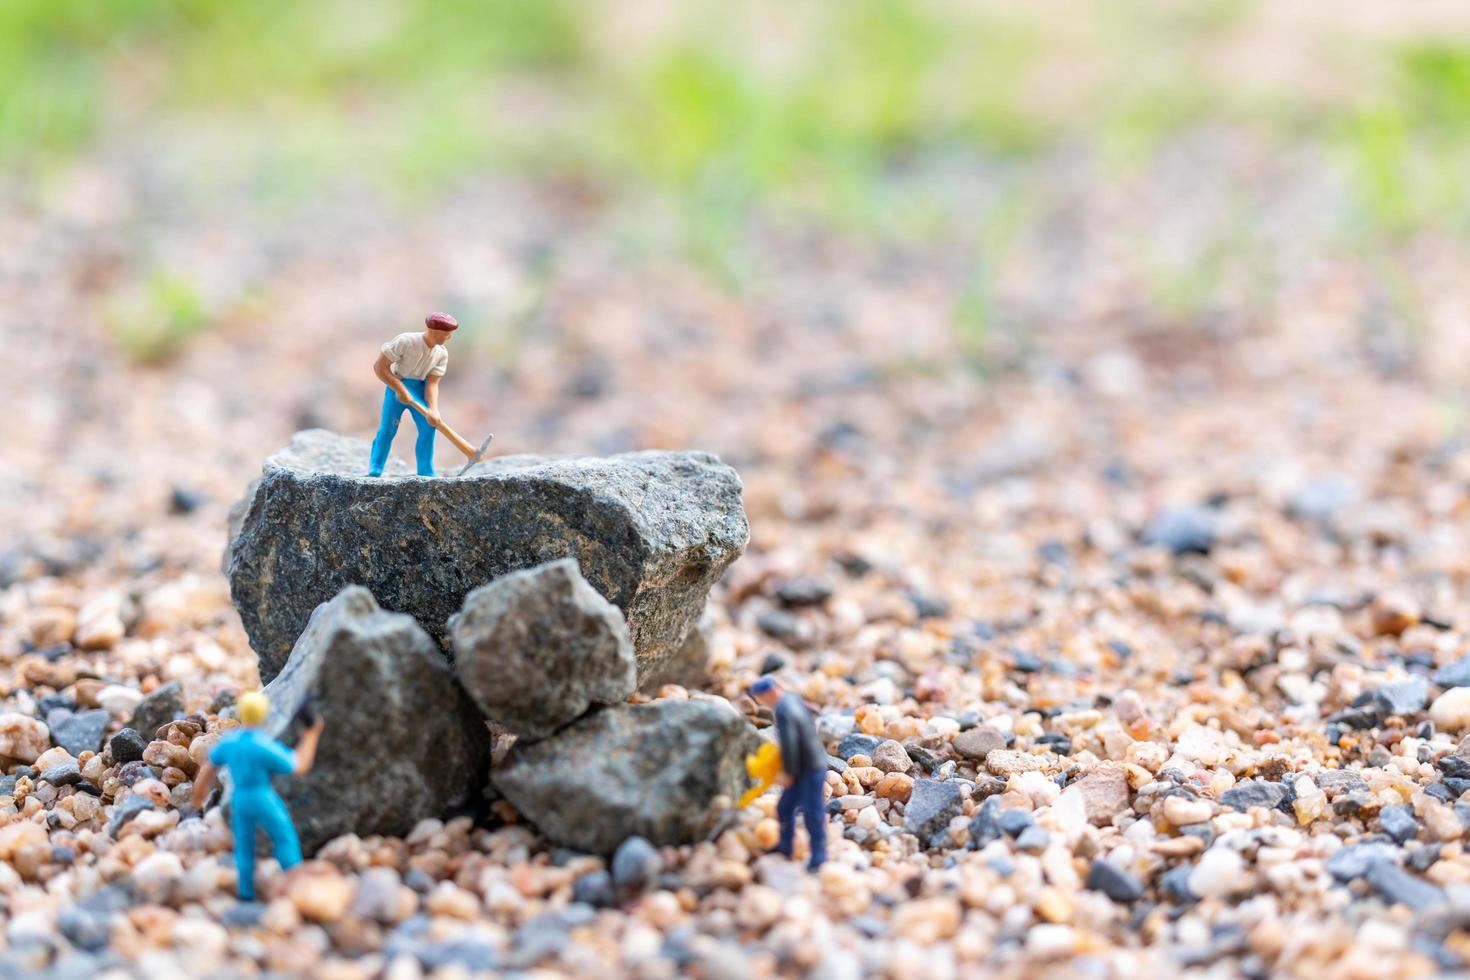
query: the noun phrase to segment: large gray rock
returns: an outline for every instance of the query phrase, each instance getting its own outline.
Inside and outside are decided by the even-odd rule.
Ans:
[[[610,855],[627,837],[638,835],[659,846],[694,843],[708,834],[748,785],[743,759],[760,741],[753,728],[728,705],[709,701],[666,701],[596,709],[548,739],[533,743],[517,742],[492,775],[496,788],[555,844]]]
[[[232,596],[267,681],[277,673],[313,609],[349,584],[365,585],[385,608],[411,615],[443,645],[448,621],[471,590],[505,574],[563,557],[574,557],[591,586],[624,612],[642,678],[675,653],[699,615],[711,586],[742,551],[749,536],[737,474],[709,453],[643,451],[609,457],[510,456],[490,460],[462,478],[410,477],[401,461],[391,462],[384,478],[367,478],[368,443],[321,430],[307,430],[265,461],[261,478],[239,508],[239,530],[229,546],[228,569]]]
[[[307,854],[338,834],[406,834],[420,819],[439,816],[474,805],[487,777],[490,753],[489,731],[432,639],[409,616],[382,611],[366,588],[351,586],[315,611],[280,674],[264,689],[271,705],[267,733],[295,745],[304,726],[297,716],[307,698],[325,723],[314,768],[307,775],[277,777],[276,784],[291,812]]]
[[[456,670],[463,686],[487,717],[518,735],[532,739],[545,737],[584,713],[591,704],[615,704],[634,692],[636,676],[632,643],[622,613],[587,584],[573,559],[561,559],[531,569],[512,573],[470,592],[460,613],[449,620]]]

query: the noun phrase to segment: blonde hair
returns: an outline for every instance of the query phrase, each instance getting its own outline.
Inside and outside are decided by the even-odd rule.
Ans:
[[[252,691],[241,695],[237,703],[241,723],[248,727],[254,727],[263,723],[268,712],[269,702],[267,698],[262,692]]]

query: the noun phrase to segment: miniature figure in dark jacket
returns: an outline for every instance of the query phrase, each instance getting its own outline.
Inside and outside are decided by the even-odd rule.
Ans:
[[[751,686],[749,692],[758,702],[774,708],[775,724],[783,771],[780,780],[783,790],[776,809],[780,823],[780,838],[777,850],[788,857],[793,855],[796,812],[801,811],[810,841],[809,869],[816,870],[826,859],[826,823],[824,790],[827,767],[827,753],[816,731],[814,720],[800,697],[793,693],[782,693],[771,677],[761,677]]]

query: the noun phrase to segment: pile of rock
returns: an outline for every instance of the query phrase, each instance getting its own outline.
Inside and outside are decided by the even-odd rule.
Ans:
[[[420,480],[395,463],[380,480],[364,476],[367,443],[312,429],[266,460],[262,476],[232,513],[232,539],[225,559],[233,598],[259,660],[272,704],[272,734],[293,742],[299,709],[309,701],[327,723],[313,772],[280,784],[309,851],[340,833],[404,833],[419,819],[473,808],[488,781],[557,844],[608,853],[633,833],[660,845],[694,841],[714,826],[723,797],[734,799],[746,785],[742,762],[756,735],[736,711],[716,700],[624,704],[636,689],[701,674],[708,641],[698,625],[710,587],[742,551],[748,536],[737,474],[708,453],[642,452],[603,458],[505,457],[457,479]],[[519,738],[495,772],[488,774],[491,739],[487,721]]]

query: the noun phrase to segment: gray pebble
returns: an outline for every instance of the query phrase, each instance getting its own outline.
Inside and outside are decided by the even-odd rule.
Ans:
[[[68,762],[51,767],[42,772],[40,778],[44,781],[56,786],[62,786],[73,785],[80,782],[82,778],[79,766],[74,762]]]
[[[153,809],[153,804],[146,798],[136,795],[129,795],[120,803],[116,805],[113,815],[108,824],[108,831],[111,836],[116,838],[123,827],[140,813],[146,810]]]
[[[1144,891],[1143,886],[1134,875],[1108,861],[1100,859],[1093,862],[1089,870],[1086,887],[1101,892],[1117,902],[1132,903],[1142,898]]]
[[[1419,828],[1418,822],[1413,815],[1413,810],[1409,804],[1384,807],[1380,812],[1380,821],[1384,832],[1401,844],[1417,836]]]
[[[130,728],[123,728],[108,741],[108,747],[115,763],[125,763],[141,760],[148,741],[137,730]]]
[[[100,708],[70,714],[50,728],[54,742],[73,756],[78,756],[85,751],[97,751],[101,746],[103,734],[110,719],[108,713]]]

